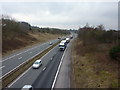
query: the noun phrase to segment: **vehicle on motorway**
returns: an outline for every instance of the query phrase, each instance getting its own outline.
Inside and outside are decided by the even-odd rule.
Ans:
[[[66,40],[66,38],[61,39],[64,40]]]
[[[66,43],[60,43],[59,46],[59,50],[60,50],[64,51],[66,47],[65,44]]]
[[[66,38],[66,42],[69,43],[70,42],[70,38]]]
[[[33,87],[30,85],[24,85],[22,89],[20,90],[33,90]]]
[[[63,40],[59,43],[65,43],[66,44],[67,43],[66,39],[64,40]]]
[[[59,45],[59,50],[60,50],[64,51],[67,45],[66,40],[62,40]]]
[[[73,37],[71,34],[70,38],[72,39]]]
[[[61,37],[58,37],[58,39],[61,39]]]
[[[59,43],[64,43],[66,47],[67,45],[68,44],[66,40],[67,39],[63,40]]]
[[[49,45],[52,45],[53,43],[54,42],[49,42]]]
[[[33,66],[31,67],[35,68],[39,68],[42,64],[41,60],[36,60],[33,64]]]

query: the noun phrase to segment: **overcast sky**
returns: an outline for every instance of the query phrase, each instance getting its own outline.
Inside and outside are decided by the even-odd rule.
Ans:
[[[15,19],[19,21],[24,21],[36,26],[43,27],[52,27],[66,29],[78,29],[78,28],[83,26],[87,23],[88,23],[95,26],[101,24],[103,24],[104,25],[106,29],[118,29],[118,2],[114,1],[114,0],[110,2],[105,2],[101,1],[97,2],[93,1],[91,2],[87,2],[90,0],[85,0],[85,2],[76,2],[78,1],[72,2],[74,1],[70,2],[54,2],[56,1],[50,2],[36,2],[35,1],[33,2],[1,2],[1,6],[0,6],[2,10],[2,14],[6,14],[9,15]]]

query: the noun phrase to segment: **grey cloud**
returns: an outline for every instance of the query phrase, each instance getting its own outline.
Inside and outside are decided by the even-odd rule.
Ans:
[[[117,18],[118,20],[117,13],[118,15],[117,8],[117,2],[60,2],[62,3],[54,2],[33,2],[22,3],[18,2],[20,3],[2,3],[2,6],[3,12],[7,13],[10,15],[14,15],[14,18],[19,19],[23,21],[26,20],[32,24],[32,25],[47,26],[65,28],[77,28],[84,25],[88,22],[89,23],[92,25],[104,24],[108,30],[109,29],[111,28],[113,29],[117,29]]]

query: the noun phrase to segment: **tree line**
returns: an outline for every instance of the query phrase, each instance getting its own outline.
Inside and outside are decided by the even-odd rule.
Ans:
[[[9,16],[5,15],[2,15],[2,28],[4,35],[6,33],[10,33],[7,31],[12,31],[21,33],[21,34],[25,33],[23,34],[27,34],[27,32],[34,32],[32,33],[37,32],[45,33],[58,34],[67,34],[71,33],[67,30],[60,29],[56,28],[48,28],[50,27],[45,28],[41,28],[37,26],[32,26],[27,22],[20,22],[14,19]]]
[[[118,59],[118,56],[120,60],[120,31],[118,30],[119,31],[115,30],[105,30],[104,25],[102,25],[102,24],[95,27],[89,26],[88,22],[83,28],[79,28],[78,33],[78,38],[82,41],[84,46],[95,46],[101,44],[110,44],[114,46],[110,49],[109,53],[110,57],[114,59]]]

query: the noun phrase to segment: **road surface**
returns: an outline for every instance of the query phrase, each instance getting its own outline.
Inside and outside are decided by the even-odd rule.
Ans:
[[[65,55],[64,55],[60,70],[58,76],[56,80],[55,86],[53,87],[58,88],[70,88],[70,82],[71,68],[71,56],[70,58],[71,54],[71,50],[72,40],[67,47],[66,52],[65,50]]]
[[[8,86],[7,88],[10,88],[7,90],[11,89],[10,90],[14,88],[18,90],[19,90],[25,85],[32,85],[34,89],[35,88],[50,88],[48,89],[57,88],[70,88],[70,62],[71,64],[70,60],[71,46],[72,43],[70,42],[67,46],[66,50],[64,51],[60,51],[58,45],[51,50],[47,53],[41,58],[42,62],[42,66],[38,69],[33,69],[32,66],[21,75],[9,85]]]
[[[10,88],[15,88],[19,89],[23,87],[24,85],[29,84],[33,86],[35,88],[51,88],[52,86],[52,82],[53,84],[54,78],[55,76],[60,62],[63,54],[63,51],[59,51],[59,49],[57,45],[55,48],[50,51],[44,56],[43,56],[41,60],[42,60],[43,65],[38,69],[33,69],[32,66],[24,73],[12,83],[7,87]]]
[[[40,44],[35,46],[31,48],[26,49],[18,52],[10,55],[2,58],[2,61],[1,60],[0,62],[2,62],[2,67],[1,65],[0,68],[1,70],[2,68],[2,76],[3,76],[8,73],[15,68],[26,61],[27,60],[28,60],[41,52],[47,48],[50,47],[49,42],[45,42],[47,43]],[[55,43],[59,41],[56,39],[57,40],[52,40],[51,42]]]

